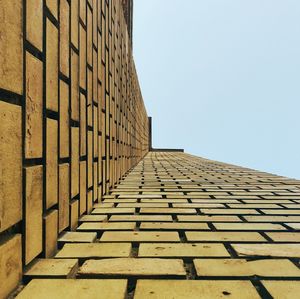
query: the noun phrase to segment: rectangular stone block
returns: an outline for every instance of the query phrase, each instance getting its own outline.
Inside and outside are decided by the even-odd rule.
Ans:
[[[151,208],[168,208],[168,203],[138,203],[132,202],[134,203],[120,203],[116,206],[119,208],[140,208],[144,207]]]
[[[280,244],[272,243],[270,244],[232,244],[233,247],[239,256],[262,256],[283,257],[300,257],[300,244]]]
[[[183,209],[177,208],[141,208],[140,213],[143,214],[196,214],[196,210],[194,209],[189,209],[181,208]]]
[[[60,22],[60,71],[67,77],[69,77],[69,25],[70,9],[69,4],[67,0],[60,0],[60,18],[59,16]]]
[[[79,221],[82,222],[100,222],[107,221],[107,215],[85,215],[81,217]]]
[[[72,127],[71,130],[71,196],[72,198],[79,194],[79,128],[77,127]]]
[[[46,108],[53,111],[58,111],[58,31],[54,24],[50,20],[46,19]]]
[[[56,120],[51,119],[47,118],[46,123],[46,208],[49,209],[58,202],[58,125]]]
[[[82,215],[87,209],[87,196],[86,177],[86,161],[80,161],[80,203],[79,201],[80,209],[80,215]]]
[[[111,276],[136,276],[140,277],[147,276],[158,276],[163,275],[164,277],[169,276],[185,276],[186,272],[184,268],[183,261],[179,259],[170,259],[148,258],[138,259],[140,258],[116,258],[112,259],[92,260],[86,260],[79,270],[79,275],[84,277],[85,276],[102,276],[106,275]]]
[[[19,283],[22,278],[22,250],[21,235],[17,234],[6,240],[0,244],[0,279],[1,283],[0,294],[0,298],[7,298],[10,293],[17,287]]]
[[[270,281],[264,280],[262,282],[264,286],[270,294],[274,299],[298,299],[300,290],[300,281],[296,281],[294,280],[290,281],[282,280],[278,281],[278,280],[274,281]]]
[[[42,252],[43,242],[42,244],[43,232],[43,216],[42,218],[43,210],[43,166],[25,167],[25,175],[26,183],[25,190],[26,194],[25,211],[25,263],[26,265],[31,262],[34,258]]]
[[[171,222],[173,221],[171,216],[169,215],[112,215],[109,219],[109,221],[152,221],[164,221]]]
[[[299,243],[300,241],[300,233],[298,232],[269,232],[271,233],[266,233],[273,241],[278,242],[295,242]]]
[[[160,299],[162,298],[167,299],[184,299],[189,298],[189,299],[210,298],[225,298],[229,295],[233,299],[257,299],[261,298],[250,281],[234,280],[230,281],[220,280],[204,280],[200,281],[194,280],[163,280],[138,280],[137,283],[134,299],[145,299],[143,298]]]
[[[185,233],[188,241],[213,241],[230,242],[234,241],[249,242],[264,242],[266,241],[259,233],[255,232],[221,232],[215,231],[211,232],[192,232],[188,231]]]
[[[223,221],[232,222],[239,222],[242,220],[237,216],[230,216],[206,215],[193,215],[189,216],[183,215],[178,215],[177,217],[178,221],[193,222],[225,222]]]
[[[205,223],[189,223],[171,222],[148,222],[144,223],[141,223],[140,228],[140,230],[146,230],[150,229],[155,230],[155,229],[160,230],[210,230],[207,224]]]
[[[71,42],[78,50],[78,30],[79,12],[79,5],[78,0],[75,0],[71,1]]]
[[[226,277],[239,276],[239,277],[246,276],[252,276],[275,277],[292,277],[299,276],[300,272],[300,269],[295,266],[292,262],[287,259],[267,259],[257,260],[235,259],[195,259],[194,263],[198,277],[207,276],[222,276]]]
[[[27,0],[26,3],[26,39],[38,49],[41,51],[43,50],[43,0]]]
[[[134,232],[114,231],[116,232],[104,232],[100,239],[101,242],[180,242],[179,234],[176,232],[142,232],[138,231]]]
[[[86,97],[81,92],[80,95],[80,156],[85,156],[86,154],[86,131],[87,127],[86,120]]]
[[[174,243],[146,244],[142,243],[139,247],[138,257],[174,257],[172,258],[178,257],[205,257],[214,256],[225,257],[230,256],[223,244],[212,244],[208,243],[194,244],[186,243],[178,244]]]
[[[76,229],[78,225],[79,211],[79,201],[77,200],[75,200],[70,203],[70,224],[71,230],[75,230]]]
[[[86,53],[87,49],[86,38],[86,32],[84,28],[80,25],[79,26],[79,37],[80,49],[79,54],[80,52],[79,67],[79,77],[80,79],[79,82],[81,88],[86,89]]]
[[[1,34],[0,53],[0,88],[14,92],[21,95],[23,92],[23,26],[23,20],[22,16],[23,12],[23,3],[19,0],[14,0],[8,1],[4,0],[0,0],[0,30]]]
[[[92,214],[133,214],[135,213],[135,209],[133,208],[97,208],[92,211]]]
[[[1,205],[0,220],[0,232],[2,232],[22,219],[22,135],[21,122],[22,116],[21,107],[0,101],[0,180],[1,184],[0,201]],[[0,7],[0,11],[4,8]]]
[[[78,263],[77,259],[36,259],[30,267],[24,274],[25,277],[30,279],[37,278],[70,278],[74,277],[76,272],[78,268]]]
[[[230,215],[228,214],[236,215],[240,215],[255,214],[259,214],[259,212],[253,209],[236,209],[230,208],[232,209],[201,209],[201,212],[205,214],[221,214],[221,215],[225,214]]]
[[[55,253],[57,249],[57,244],[58,224],[58,211],[56,210],[52,210],[48,212],[48,213],[44,218],[45,235],[44,244],[44,253],[46,258],[52,257]]]
[[[63,247],[55,256],[57,258],[68,258],[89,259],[93,259],[109,257],[129,257],[131,252],[131,243],[119,243],[121,244],[113,243],[77,243],[71,244],[73,243],[66,243]]]
[[[69,166],[68,162],[63,164],[59,165],[59,200],[58,221],[58,231],[60,232],[67,228],[69,225],[69,202],[70,198],[69,181]]]
[[[38,59],[30,54],[31,53],[26,52],[26,115],[25,130],[26,134],[25,139],[25,158],[41,158],[43,154],[43,128],[42,124],[43,120],[43,63]]]
[[[79,119],[79,62],[78,55],[73,51],[75,50],[71,50],[71,118],[74,120],[78,121]]]
[[[87,152],[88,150],[88,157],[87,155],[88,161],[87,176],[88,188],[92,187],[93,183],[93,146],[92,142],[93,138],[92,133],[91,131],[88,131],[88,147]]]
[[[265,223],[213,223],[217,230],[255,230],[259,231],[260,230],[264,231],[275,230],[286,230],[286,228],[279,224]]]
[[[300,216],[275,216],[277,215],[271,216],[266,215],[263,215],[259,216],[246,216],[244,217],[247,221],[252,222],[290,222],[300,222]]]
[[[63,233],[63,235],[58,239],[59,243],[91,243],[95,241],[97,236],[98,235],[94,232],[72,232],[66,231],[68,232]]]
[[[69,157],[69,144],[70,140],[69,135],[69,128],[70,124],[69,115],[69,87],[64,81],[60,80],[60,104],[59,102],[60,109],[59,113],[60,117],[59,123],[60,139],[60,158],[65,158]]]
[[[92,21],[92,11],[91,11],[88,6],[87,13],[87,63],[92,66],[93,65],[92,60],[92,50],[93,52],[92,43],[92,36],[93,32]]]
[[[91,298],[99,298],[99,294],[106,299],[124,299],[125,297],[127,286],[127,280],[119,280],[106,279],[102,280],[96,279],[79,280],[71,279],[34,279],[27,285],[17,297],[19,299],[38,299],[59,298],[63,295],[65,299],[80,298],[86,299]]]
[[[79,226],[77,230],[80,231],[97,231],[116,230],[134,230],[136,226],[135,222],[107,222],[97,223],[89,222],[85,222]]]

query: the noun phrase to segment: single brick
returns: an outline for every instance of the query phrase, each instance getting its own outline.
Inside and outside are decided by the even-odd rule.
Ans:
[[[80,191],[80,197],[79,202],[80,208],[80,212],[79,214],[81,215],[86,212],[87,208],[87,196],[86,177],[86,161],[80,161],[80,183],[79,181],[80,187],[79,185]],[[89,216],[91,216],[90,214]]]
[[[189,216],[183,215],[177,215],[178,221],[195,222],[225,222],[223,221],[232,222],[239,222],[242,220],[237,216],[230,216],[224,215],[226,216],[210,215],[193,215]]]
[[[58,30],[50,20],[46,19],[46,108],[54,111],[58,111]]]
[[[1,283],[0,292],[0,298],[7,298],[10,293],[17,287],[19,283],[22,278],[22,251],[21,234],[16,234],[18,235],[14,235],[9,239],[5,241],[0,243],[0,265],[1,263],[0,272],[0,279]]]
[[[45,257],[48,258],[48,257],[52,257],[55,253],[57,249],[57,245],[58,225],[58,211],[56,210],[51,210],[44,218],[45,235],[44,244]]]
[[[223,244],[202,244],[204,243],[198,244],[183,243],[181,244],[164,243],[154,244],[145,244],[141,243],[139,247],[139,252],[138,256],[141,257],[199,257],[216,256],[225,257],[230,256]]]
[[[134,299],[145,299],[143,298],[160,299],[162,298],[167,299],[183,299],[190,298],[188,299],[211,298],[225,298],[229,297],[233,299],[257,299],[261,298],[256,291],[254,286],[248,281],[234,280],[230,281],[214,280],[204,280],[200,281],[194,280],[138,280],[137,283]]]
[[[292,277],[300,275],[300,269],[287,259],[273,259],[257,260],[235,259],[195,259],[194,261],[195,269],[196,267],[197,276],[226,276],[230,277],[235,276],[253,276],[276,277]]]
[[[69,118],[69,87],[64,81],[60,80],[60,100],[59,105],[60,109],[59,113],[60,117],[59,125],[60,139],[60,158],[65,158],[69,157],[69,141],[70,143],[69,130],[70,121]]]
[[[129,257],[131,252],[131,243],[119,243],[121,244],[113,243],[66,243],[63,247],[55,256],[57,258],[72,258],[85,259],[111,257]]]
[[[79,270],[79,276],[101,276],[105,275],[112,276],[140,276],[138,277],[147,276],[185,276],[186,272],[184,268],[183,261],[179,259],[169,259],[147,258],[140,259],[138,258],[117,258],[113,259],[91,260],[86,261]]]
[[[22,219],[22,136],[21,122],[22,116],[21,111],[21,107],[0,101],[0,180],[1,184],[0,201],[1,208],[0,217],[0,232],[2,232]],[[5,5],[3,4],[0,8],[0,13]],[[1,60],[1,54],[0,56],[0,62]]]
[[[299,243],[300,241],[300,233],[298,232],[269,232],[271,233],[266,233],[273,241],[278,242],[295,242]]]
[[[27,52],[26,53],[26,112],[25,133],[26,131],[25,140],[25,154],[26,158],[41,158],[43,154],[43,150],[42,146],[43,142],[43,128],[42,124],[43,116],[43,67],[42,61],[41,61]]]
[[[95,279],[78,280],[72,279],[34,279],[25,287],[17,297],[19,299],[37,299],[60,298],[71,299],[75,298],[90,299],[95,299],[100,297],[107,299],[125,299],[125,297],[127,286],[127,280],[117,280],[107,279],[103,280]]]
[[[79,231],[96,231],[115,230],[134,230],[136,226],[135,222],[105,222],[99,223],[87,222],[82,224],[76,229]]]
[[[78,56],[72,48],[71,51],[71,119],[74,120],[79,120],[79,60]]]
[[[75,127],[71,127],[71,140],[72,144],[71,149],[71,196],[72,198],[76,196],[79,192],[79,128]]]
[[[265,231],[272,230],[286,230],[286,228],[279,224],[265,223],[213,223],[214,226],[219,230],[261,230]]]
[[[133,208],[97,208],[92,211],[92,214],[133,214],[135,211],[135,209]]]
[[[31,167],[26,167],[25,170],[26,187],[25,218],[25,264],[27,264],[33,260],[37,255],[41,253],[43,245],[42,242],[43,226],[42,221],[43,205],[42,201],[43,195],[43,166],[35,166]]]
[[[244,216],[245,219],[250,222],[300,222],[300,216],[268,216],[262,215],[260,216]]]
[[[84,243],[90,243],[95,241],[97,236],[97,234],[92,232],[66,232],[57,240],[61,243]]]
[[[43,50],[43,1],[41,0],[28,0],[30,1],[26,1],[26,37],[28,41],[32,43],[35,47],[41,51]]]
[[[168,208],[168,203],[120,203],[116,206],[119,208],[145,208],[143,207],[152,208]]]
[[[14,92],[21,95],[23,92],[23,26],[23,20],[22,16],[23,12],[23,3],[19,0],[9,0],[11,1],[0,0],[0,30],[1,34],[0,53],[0,88]]]
[[[100,222],[107,221],[107,218],[109,218],[105,215],[85,215],[81,217],[79,221],[82,222]]]
[[[79,200],[75,200],[70,203],[70,226],[71,230],[75,230],[77,228],[79,216]]]
[[[47,118],[46,123],[47,128],[46,139],[46,208],[49,209],[58,202],[58,142],[57,138],[58,132],[58,125],[56,120],[51,119]]]
[[[59,164],[59,201],[58,206],[59,204],[58,215],[59,224],[58,228],[59,232],[63,231],[65,229],[69,226],[69,201],[70,197],[69,184],[69,163]]]
[[[23,274],[27,278],[50,278],[54,277],[61,278],[70,278],[74,276],[78,268],[78,261],[75,259],[36,259],[26,272]]]
[[[157,221],[172,222],[173,220],[171,216],[169,215],[112,215],[109,219],[109,221],[151,221],[149,222]]]
[[[141,223],[140,228],[141,230],[145,229],[146,230],[150,229],[155,230],[153,229],[166,230],[209,230],[208,224],[204,223],[192,223],[172,222],[147,222],[145,223]]]
[[[297,299],[299,298],[300,288],[300,282],[299,280],[289,281],[291,280],[285,281],[281,280],[271,281],[264,280],[262,282],[264,286],[270,294],[274,299]]]
[[[70,8],[67,0],[60,0],[60,18],[59,16],[60,22],[60,70],[65,76],[69,77],[69,24]]]
[[[273,243],[269,244],[232,244],[233,247],[240,257],[241,256],[263,256],[286,257],[300,257],[300,244],[278,244]]]
[[[71,43],[76,47],[74,48],[78,48],[78,27],[79,9],[79,5],[78,1],[80,0],[75,0],[71,1],[71,17],[72,15],[71,22]]]
[[[141,208],[140,213],[143,214],[196,214],[196,210],[194,209],[187,209],[181,208],[183,209],[177,208]]]
[[[266,241],[259,233],[255,232],[221,232],[217,231],[207,232],[192,232],[188,231],[185,233],[188,241],[239,241],[244,241],[242,242],[251,241],[263,242]]]
[[[180,242],[180,240],[179,236],[177,232],[138,232],[140,231],[134,232],[124,232],[117,231],[115,232],[104,232],[100,240],[102,242]]]
[[[255,214],[259,214],[259,212],[253,209],[235,209],[231,208],[229,209],[201,209],[201,212],[205,214],[225,214],[240,215]]]

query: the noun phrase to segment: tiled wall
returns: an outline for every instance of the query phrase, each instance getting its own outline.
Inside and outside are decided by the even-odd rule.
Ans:
[[[56,250],[57,238],[62,231],[75,229],[80,216],[91,211],[94,202],[99,201],[108,188],[114,185],[125,172],[139,161],[148,152],[148,123],[132,56],[131,43],[124,18],[121,0],[0,0],[0,220],[0,283],[6,281],[0,289],[0,298],[5,297],[17,284],[21,277],[22,269],[38,256],[51,257]]]

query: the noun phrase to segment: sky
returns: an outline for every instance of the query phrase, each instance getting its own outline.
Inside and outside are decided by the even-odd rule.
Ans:
[[[133,52],[140,84],[148,115],[153,117],[153,147],[184,148],[185,152],[206,158],[290,177],[300,179],[300,0],[134,0],[133,36]]]

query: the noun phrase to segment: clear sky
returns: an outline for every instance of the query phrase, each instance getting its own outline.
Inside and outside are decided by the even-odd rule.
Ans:
[[[186,152],[207,158],[300,179],[300,0],[134,0],[134,29],[133,44],[135,61],[142,91],[148,114],[153,117],[153,143],[154,147],[184,148]]]

